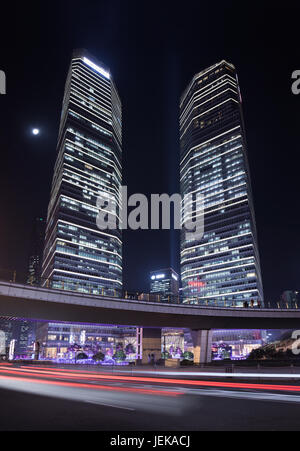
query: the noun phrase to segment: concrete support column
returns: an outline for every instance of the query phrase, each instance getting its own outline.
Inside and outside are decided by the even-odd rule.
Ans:
[[[136,351],[136,359],[139,364],[142,360],[143,349],[142,345],[143,337],[143,329],[141,328],[137,328],[136,331],[137,348]]]
[[[212,330],[192,330],[191,333],[193,342],[194,350],[194,363],[198,364],[211,363],[212,335]]]
[[[154,363],[160,359],[162,351],[161,350],[161,328],[143,328],[142,346],[143,350],[142,355],[142,364],[148,364]]]
[[[35,360],[39,360],[40,354],[40,344],[37,340],[34,344],[34,358]]]

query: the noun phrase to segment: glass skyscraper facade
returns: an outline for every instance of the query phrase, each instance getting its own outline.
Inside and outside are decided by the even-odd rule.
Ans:
[[[196,196],[200,193],[204,198],[204,236],[197,240],[189,239],[183,230],[181,238],[181,274],[184,302],[207,305],[230,306],[242,306],[246,303],[263,305],[263,293],[254,214],[242,111],[240,90],[236,70],[234,66],[224,60],[195,75],[182,96],[180,107],[181,175],[181,195],[193,195],[192,216],[194,220],[201,212],[197,210]]]
[[[55,288],[80,291],[88,293],[120,296],[122,288],[122,237],[119,229],[102,231],[97,228],[96,222],[99,211],[97,207],[97,197],[105,192],[116,205],[116,214],[119,215],[122,176],[121,157],[122,135],[122,119],[121,102],[109,71],[98,61],[83,50],[77,50],[73,54],[66,84],[58,140],[57,155],[48,212],[42,276],[44,284],[50,284]]]

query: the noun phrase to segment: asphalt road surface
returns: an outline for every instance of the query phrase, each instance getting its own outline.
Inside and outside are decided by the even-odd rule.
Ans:
[[[215,431],[296,430],[300,430],[300,383],[296,381],[275,381],[263,380],[203,377],[191,372],[181,375],[169,373],[107,372],[92,370],[20,366],[0,364],[0,431],[9,431],[39,430],[48,431],[60,430],[79,431],[204,431]]]

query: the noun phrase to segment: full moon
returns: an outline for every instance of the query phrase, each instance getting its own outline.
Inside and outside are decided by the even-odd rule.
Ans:
[[[32,130],[32,134],[36,136],[39,135],[40,131],[39,129],[35,128]]]

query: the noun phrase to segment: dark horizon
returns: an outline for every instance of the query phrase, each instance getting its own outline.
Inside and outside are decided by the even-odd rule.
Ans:
[[[50,194],[64,86],[73,49],[84,48],[109,67],[123,104],[123,184],[128,185],[129,193],[179,193],[179,99],[194,74],[223,59],[235,65],[238,73],[242,97],[262,271],[265,302],[277,301],[284,290],[299,288],[300,240],[298,235],[300,216],[297,204],[299,189],[297,181],[298,109],[300,98],[291,93],[291,73],[298,68],[297,36],[299,8],[269,8],[266,3],[259,7],[248,6],[238,7],[234,1],[215,9],[190,0],[185,4],[166,1],[163,6],[157,2],[129,2],[112,0],[88,7],[76,1],[54,2],[43,5],[37,2],[20,5],[18,14],[14,18],[18,37],[12,29],[0,31],[3,44],[0,67],[7,75],[7,96],[0,96],[3,128],[0,139],[3,156],[1,171],[2,188],[1,193],[2,217],[0,241],[0,269],[9,269],[27,273],[31,231],[35,217],[45,217]],[[124,288],[149,291],[149,271],[171,266],[179,273],[179,233],[174,231],[125,231],[123,241]],[[7,23],[16,14],[12,7],[6,6]],[[35,137],[30,133],[33,126],[41,129],[41,136]]]

